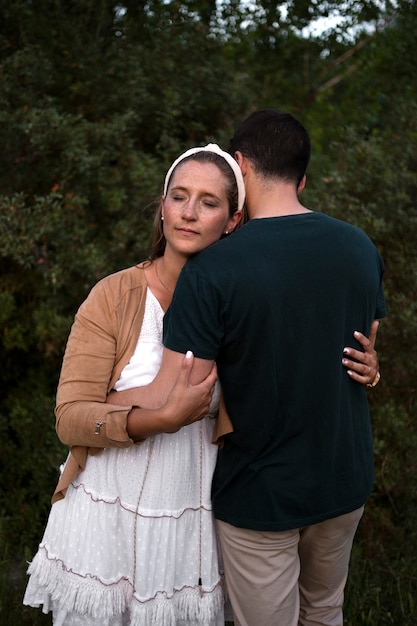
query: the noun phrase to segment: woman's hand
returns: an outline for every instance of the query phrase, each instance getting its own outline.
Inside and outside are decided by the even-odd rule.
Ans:
[[[180,373],[164,407],[164,412],[166,413],[167,425],[165,432],[176,432],[181,427],[201,419],[209,413],[210,405],[212,398],[217,377],[217,369],[214,362],[208,375],[203,381],[198,384],[192,385],[189,382],[191,372],[193,365],[194,357],[192,353],[188,353],[183,360]]]
[[[371,326],[369,338],[358,331],[354,331],[354,337],[361,345],[364,351],[359,350],[349,347],[345,347],[343,351],[345,356],[342,360],[343,365],[348,369],[347,374],[354,380],[361,384],[368,385],[376,384],[379,379],[379,365],[377,353],[374,348],[379,321],[375,319]]]

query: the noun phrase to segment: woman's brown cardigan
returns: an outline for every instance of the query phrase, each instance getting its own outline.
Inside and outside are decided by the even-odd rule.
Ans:
[[[88,454],[96,454],[104,447],[127,447],[135,444],[126,431],[127,416],[132,407],[106,404],[106,398],[135,350],[142,324],[145,306],[147,285],[142,263],[106,277],[97,283],[77,312],[67,343],[57,393],[55,413],[57,434],[62,443],[71,446],[70,453],[52,498],[52,503],[63,498],[69,485],[84,468]]]

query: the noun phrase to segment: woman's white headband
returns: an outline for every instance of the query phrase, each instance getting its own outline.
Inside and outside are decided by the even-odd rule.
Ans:
[[[245,198],[245,188],[242,174],[239,166],[230,154],[224,151],[216,144],[211,143],[203,147],[197,147],[189,149],[177,158],[173,163],[166,174],[164,186],[164,196],[166,196],[170,179],[173,171],[178,164],[184,159],[191,156],[196,153],[203,151],[212,152],[218,154],[224,159],[225,159],[232,169],[236,179],[238,191],[238,210],[242,210]]]

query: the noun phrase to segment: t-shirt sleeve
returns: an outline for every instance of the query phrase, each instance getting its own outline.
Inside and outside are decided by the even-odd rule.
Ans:
[[[164,346],[174,351],[184,353],[191,350],[197,358],[216,360],[223,332],[222,313],[217,291],[210,283],[208,279],[195,270],[186,266],[182,271],[176,286],[173,298],[170,306],[164,317],[164,323],[163,340]]]

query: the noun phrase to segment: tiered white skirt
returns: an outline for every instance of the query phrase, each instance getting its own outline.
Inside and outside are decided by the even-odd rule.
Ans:
[[[98,456],[88,456],[86,468],[68,490],[65,499],[53,504],[43,539],[28,571],[30,577],[23,604],[43,607],[43,612],[54,611],[54,626],[151,626],[224,626],[224,597],[210,497],[211,479],[218,449],[211,444],[214,420],[208,416],[202,421],[190,425],[173,434],[161,434],[147,440],[142,444],[125,449],[105,449]]]

